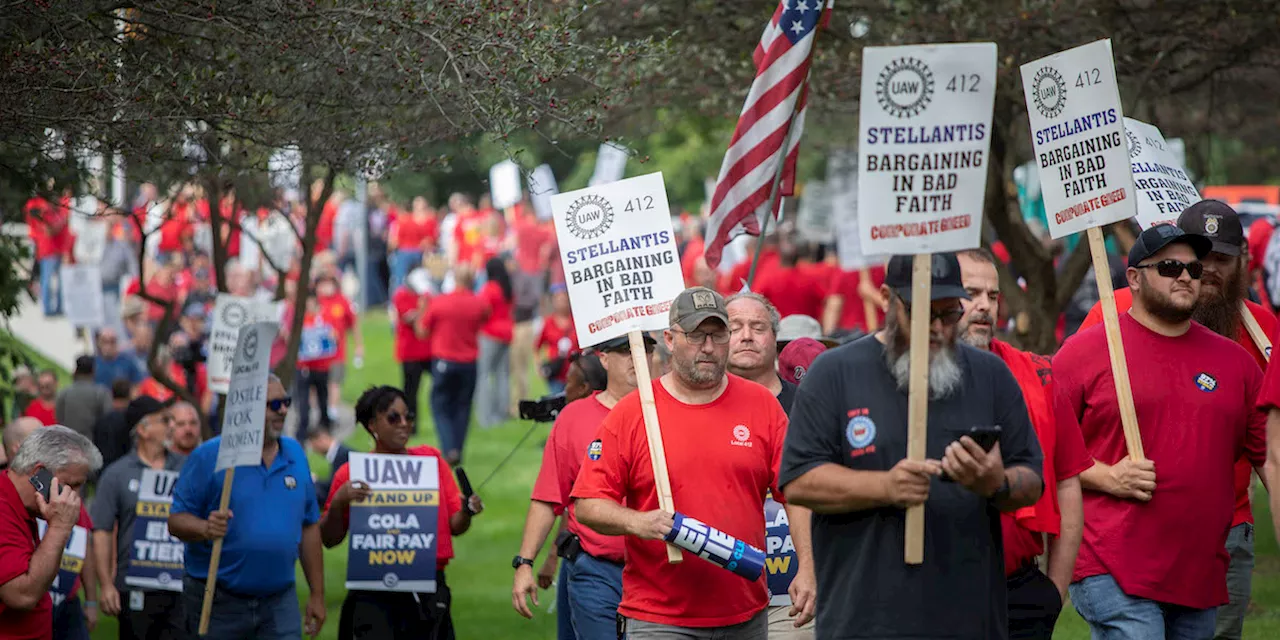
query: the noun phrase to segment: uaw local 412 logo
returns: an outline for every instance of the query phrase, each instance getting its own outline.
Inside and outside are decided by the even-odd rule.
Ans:
[[[1126,131],[1126,137],[1130,158],[1135,159],[1142,153],[1142,147],[1137,135],[1130,131]]]
[[[599,237],[608,231],[614,221],[614,214],[611,204],[604,198],[597,195],[585,195],[573,202],[567,213],[567,228],[575,236],[586,241]]]
[[[930,104],[934,90],[934,81],[932,72],[924,62],[913,57],[903,57],[890,62],[879,74],[876,85],[876,95],[881,106],[888,114],[901,118],[910,118],[920,114]]]
[[[1066,84],[1061,74],[1053,66],[1045,66],[1038,70],[1034,78],[1033,93],[1035,107],[1046,118],[1055,118],[1062,113],[1066,104]]]

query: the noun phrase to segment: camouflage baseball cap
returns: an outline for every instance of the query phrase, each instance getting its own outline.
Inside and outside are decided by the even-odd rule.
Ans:
[[[723,297],[716,292],[705,287],[693,287],[685,290],[678,295],[672,303],[670,310],[670,322],[672,326],[679,326],[682,331],[689,332],[693,331],[704,321],[709,318],[716,318],[727,327],[728,323],[727,309]]]

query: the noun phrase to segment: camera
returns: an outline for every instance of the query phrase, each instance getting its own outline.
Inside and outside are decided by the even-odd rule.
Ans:
[[[554,422],[559,413],[566,405],[566,399],[564,393],[545,396],[537,400],[520,400],[519,409],[520,418],[524,420],[531,420],[535,422]]]

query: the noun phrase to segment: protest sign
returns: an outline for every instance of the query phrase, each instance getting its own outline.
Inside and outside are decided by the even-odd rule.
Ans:
[[[661,172],[604,185],[551,196],[553,217],[580,347],[586,348],[622,335],[628,335],[634,364],[660,507],[674,513],[666,462],[641,332],[668,328],[670,304],[685,288]],[[668,545],[668,561],[674,563],[683,558],[674,546]]]
[[[232,363],[240,328],[246,325],[258,322],[275,321],[279,320],[279,309],[276,303],[249,298],[239,297],[224,293],[219,293],[215,302],[212,325],[208,340],[207,374],[209,389],[216,393],[227,393],[232,369]]]
[[[766,532],[766,554],[765,563],[767,584],[771,598],[769,606],[790,606],[792,602],[788,590],[798,571],[798,562],[794,545],[789,528],[789,521],[785,508],[770,497],[766,498],[764,505]]]
[[[364,501],[350,503],[350,537],[346,588],[373,591],[436,592],[437,533],[440,502],[438,461],[436,457],[351,453],[349,463],[351,481],[367,484],[372,492]]]
[[[104,297],[99,267],[96,265],[63,263],[59,269],[60,291],[64,305],[64,310],[68,321],[75,327],[97,328],[105,324],[103,296]]]
[[[629,154],[629,150],[624,147],[607,141],[599,146],[593,174],[588,183],[590,187],[598,186],[611,183],[622,179],[625,173],[625,169]]]
[[[996,80],[996,45],[992,43],[867,47],[863,51],[862,99],[860,108],[858,210],[861,214],[862,250],[868,254],[913,254],[963,250],[979,246],[988,162],[987,158]]]
[[[551,196],[559,193],[556,179],[550,165],[544,164],[534,169],[528,180],[528,187],[533,207],[539,220],[548,220],[552,218],[552,210],[550,200]]]
[[[796,219],[796,228],[801,238],[809,242],[824,244],[829,243],[834,239],[833,202],[834,193],[828,184],[820,181],[811,181],[804,186]]]
[[[62,604],[72,593],[76,583],[80,579],[87,557],[87,547],[89,532],[84,526],[75,525],[72,530],[63,551],[59,570],[49,591],[54,607]],[[44,538],[48,525],[44,519],[37,519],[38,532],[40,539]]]
[[[490,191],[493,208],[501,211],[520,202],[522,195],[520,168],[516,163],[508,159],[493,165],[490,170]]]
[[[1175,224],[1181,211],[1201,198],[1198,191],[1178,159],[1168,147],[1159,129],[1151,125],[1127,117],[1123,119],[1136,197],[1136,219],[1142,229],[1161,224]]]
[[[1144,459],[1118,321],[1105,246],[1100,227],[1132,217],[1136,214],[1133,182],[1122,108],[1111,51],[1109,38],[1054,54],[1020,67],[1033,144],[1050,234],[1054,239],[1087,230],[1107,338],[1111,368],[1119,402],[1123,430],[1130,458]]]
[[[98,219],[85,219],[78,215],[72,216],[72,220],[83,219],[79,229],[75,231],[76,235],[74,241],[73,254],[77,263],[84,264],[99,264],[104,254],[108,231],[108,226],[106,222]]]
[[[1056,239],[1091,228],[1127,219],[1134,215],[1133,192],[1121,102],[1108,38],[1046,57],[1021,66],[1021,71],[1035,157],[1039,170],[1050,235]]]
[[[665,536],[665,540],[700,557],[753,582],[757,580],[763,572],[766,558],[764,552],[732,536],[696,519],[677,512],[673,516],[674,525],[670,532]]]
[[[185,543],[169,534],[167,522],[172,502],[173,492],[179,473],[175,471],[144,469],[142,473],[136,506],[129,565],[124,582],[130,586],[152,589],[181,592],[183,588],[184,561]]]

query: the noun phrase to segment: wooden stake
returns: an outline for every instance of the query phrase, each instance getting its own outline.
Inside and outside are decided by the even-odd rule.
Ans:
[[[932,254],[915,254],[913,264],[909,359],[910,364],[908,418],[908,459],[923,462],[926,457],[928,398],[928,381],[930,341]],[[905,563],[913,565],[922,564],[924,551],[924,504],[907,508],[905,526]]]
[[[1113,288],[1110,277],[1110,268],[1101,229],[1095,226],[1086,230],[1092,256],[1095,277],[1100,296],[1100,304],[1103,314],[1111,366],[1128,454],[1134,461],[1145,459],[1130,383],[1119,324]]]
[[[642,333],[636,329],[628,333],[631,354],[635,370],[656,490],[660,509],[669,513],[675,513],[670,482],[652,385]],[[669,543],[666,545],[669,564],[675,564],[682,562],[682,555],[679,548]]]
[[[1245,327],[1255,345],[1264,356],[1265,360],[1269,363],[1272,348],[1272,344],[1269,338],[1254,317],[1245,303],[1242,300],[1239,305]]]
[[[859,290],[859,297],[862,301],[868,334],[874,333],[879,330],[876,305],[862,296]],[[864,267],[859,270],[860,283],[864,282],[870,283],[871,279],[870,270]]]
[[[206,583],[201,615],[199,626],[198,635],[203,636],[207,634],[215,590],[223,543],[223,538],[218,538],[214,543],[210,560],[208,577]],[[220,501],[219,511],[227,511],[235,472],[235,468],[231,467],[226,470]]]

